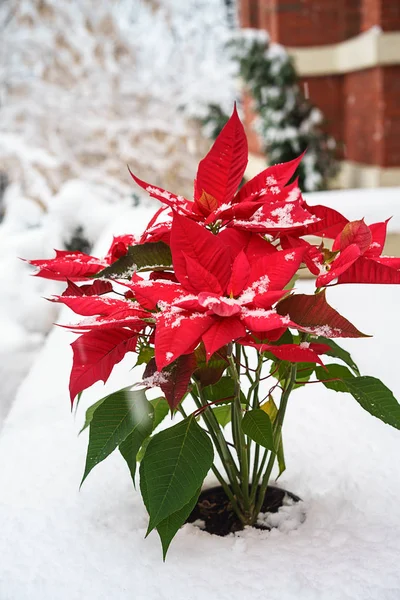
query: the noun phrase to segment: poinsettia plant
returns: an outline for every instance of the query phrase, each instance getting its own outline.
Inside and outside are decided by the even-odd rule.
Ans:
[[[136,183],[162,204],[139,239],[131,235],[115,237],[106,257],[100,259],[80,252],[58,251],[54,259],[30,261],[42,277],[67,281],[66,291],[53,298],[85,318],[69,328],[79,335],[72,344],[73,362],[70,380],[71,403],[96,381],[106,382],[115,366],[128,353],[136,353],[136,365],[145,371],[131,386],[104,397],[87,410],[84,428],[89,428],[89,442],[83,481],[93,468],[118,448],[126,461],[135,484],[140,460],[140,489],[150,518],[148,531],[158,530],[165,554],[172,539],[194,508],[207,473],[211,470],[223,488],[242,526],[255,524],[276,462],[279,474],[285,469],[282,428],[291,391],[315,380],[338,392],[348,392],[368,413],[400,429],[400,407],[388,388],[375,377],[361,375],[350,355],[333,340],[366,336],[328,304],[326,290],[333,285],[349,283],[400,283],[400,259],[382,256],[388,221],[368,225],[362,220],[350,222],[331,207],[307,205],[293,177],[302,157],[287,163],[271,166],[241,187],[248,154],[244,129],[235,110],[207,156],[199,163],[193,201],[148,184],[131,174]],[[293,283],[300,269],[308,269],[316,279],[315,294],[296,293]],[[162,391],[156,399],[148,400],[145,392],[154,386]],[[158,427],[170,412],[172,420]]]

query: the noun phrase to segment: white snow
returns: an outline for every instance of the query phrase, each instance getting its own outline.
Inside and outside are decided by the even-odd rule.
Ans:
[[[71,357],[67,332],[54,329],[29,375],[21,387],[15,403],[0,436],[0,520],[2,524],[0,578],[1,600],[92,600],[129,600],[190,599],[241,600],[245,598],[280,600],[397,600],[400,587],[400,543],[398,532],[400,525],[400,465],[395,459],[400,449],[400,433],[366,414],[353,399],[312,384],[295,393],[290,402],[284,433],[287,469],[278,484],[300,495],[305,502],[293,511],[289,506],[269,520],[278,520],[271,533],[251,529],[225,538],[214,537],[188,524],[178,534],[170,549],[166,564],[162,564],[159,540],[154,532],[144,541],[147,518],[139,493],[133,490],[125,463],[117,453],[96,468],[79,493],[78,488],[82,473],[87,439],[84,434],[77,439],[84,411],[75,419],[70,413],[67,386]],[[376,335],[371,339],[345,341],[364,374],[380,376],[399,398],[400,388],[394,364],[400,322],[394,318],[400,298],[399,287],[345,286],[329,290],[329,301],[358,327]],[[85,406],[107,392],[132,383],[131,358],[120,363],[107,386],[98,384],[81,399]],[[311,284],[299,282],[299,287],[309,291]],[[301,522],[305,510],[306,520]]]

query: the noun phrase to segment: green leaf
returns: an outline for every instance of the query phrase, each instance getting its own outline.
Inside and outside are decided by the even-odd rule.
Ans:
[[[274,452],[276,451],[275,449],[273,431],[271,421],[269,417],[265,411],[261,409],[256,409],[246,412],[242,420],[242,429],[245,434],[258,444]]]
[[[153,407],[154,411],[154,415],[153,430],[154,431],[158,425],[162,422],[169,412],[169,406],[167,401],[164,397],[160,397],[150,401],[150,403]]]
[[[231,405],[229,404],[225,404],[221,406],[218,406],[212,409],[215,416],[220,426],[224,428],[227,424],[228,425],[231,420]]]
[[[165,562],[166,555],[170,544],[179,529],[186,521],[196,504],[201,490],[201,485],[191,500],[180,509],[162,521],[156,528],[161,540],[163,551],[163,559]],[[148,502],[147,481],[142,473],[141,478],[141,488],[142,496],[146,506]]]
[[[372,415],[395,428],[400,429],[400,405],[395,398],[392,393],[379,379],[368,376],[363,376],[343,380],[349,392],[359,403],[364,409]]]
[[[301,382],[301,383],[295,385],[293,389],[296,389],[300,387],[310,380],[310,378],[314,371],[316,366],[315,363],[310,363],[305,362],[301,363],[297,363],[297,370],[296,381]]]
[[[92,421],[95,412],[98,407],[104,402],[107,397],[106,397],[99,400],[88,408],[86,412],[85,420],[84,424],[79,433],[79,434],[83,432],[90,424]]]
[[[195,417],[192,415],[173,426],[156,434],[150,441],[140,466],[141,486],[142,493],[150,518],[148,533],[168,517],[183,508],[192,499],[202,483],[213,461],[213,446],[208,436],[197,423]],[[142,488],[142,476],[146,489],[144,494]]]
[[[120,452],[126,461],[130,470],[133,482],[135,487],[135,478],[137,462],[141,462],[151,438],[150,435],[162,421],[165,418],[169,411],[168,403],[164,397],[160,397],[150,401],[150,405],[152,406],[154,411],[153,418],[150,429],[142,430],[136,430],[129,435],[119,447]]]
[[[347,385],[341,380],[348,378],[350,379],[354,377],[353,375],[346,366],[333,363],[334,364],[327,364],[325,370],[323,367],[319,366],[316,367],[315,371],[317,379],[327,388],[339,392],[348,392]],[[340,379],[340,381],[324,381],[330,379],[335,379],[333,378]]]
[[[218,402],[222,400],[221,404],[225,403],[231,403],[234,398],[235,394],[235,384],[233,379],[229,376],[225,376],[220,379],[217,383],[208,386],[203,389],[203,393],[205,398],[208,402]],[[242,391],[241,394],[241,403],[246,403],[246,399]]]
[[[138,356],[137,363],[136,361],[135,367],[140,365],[143,364],[148,364],[149,361],[153,358],[154,358],[154,349],[149,346],[142,346],[139,351]]]
[[[153,415],[153,407],[147,400],[143,390],[135,391],[122,390],[106,397],[100,405],[95,409],[90,423],[89,442],[84,473],[81,485],[91,470],[113,452],[129,435],[138,433],[143,439],[152,431]]]
[[[281,438],[278,446],[277,455],[277,459],[279,470],[278,476],[277,476],[276,480],[279,478],[286,469],[285,459],[284,455],[283,442],[282,435],[281,433]]]
[[[152,438],[150,437],[152,436],[147,436],[149,437],[145,438],[136,456],[136,462],[140,462],[139,463],[142,461],[148,446]]]
[[[351,369],[352,369],[356,376],[360,376],[360,372],[357,365],[353,360],[349,352],[340,347],[337,343],[330,339],[321,336],[312,341],[316,343],[326,344],[332,348],[324,354],[338,358],[344,362]]]
[[[172,265],[172,258],[170,249],[168,245],[160,241],[135,245],[129,247],[127,254],[121,257],[112,264],[101,271],[94,276],[96,278],[106,278],[131,279],[133,274],[138,271],[155,270],[164,270]]]
[[[92,422],[93,416],[97,408],[107,399],[131,389],[132,386],[128,386],[122,389],[107,396],[99,400],[88,408],[86,412],[84,425],[80,431],[79,434],[83,432],[90,424]]]
[[[196,505],[202,487],[200,487],[190,501],[179,510],[162,521],[157,527],[157,531],[159,534],[161,540],[163,551],[163,560],[165,561],[166,556],[170,543],[178,531],[186,521],[189,516]]]

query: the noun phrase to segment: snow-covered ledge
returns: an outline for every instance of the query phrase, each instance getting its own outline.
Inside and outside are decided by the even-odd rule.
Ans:
[[[377,26],[348,40],[335,44],[322,46],[301,48],[293,47],[287,48],[289,54],[293,57],[299,76],[316,76],[340,74],[357,71],[382,65],[400,64],[400,32],[384,32]]]
[[[144,540],[147,518],[139,493],[133,490],[126,465],[117,452],[94,470],[79,493],[87,436],[76,437],[83,418],[83,406],[77,419],[71,416],[67,388],[71,359],[68,332],[55,327],[22,387],[0,434],[0,599],[5,600],[194,600],[343,600],[397,600],[400,583],[400,510],[399,506],[400,488],[400,434],[364,412],[350,396],[337,394],[315,384],[297,391],[290,402],[284,433],[287,469],[278,484],[302,496],[308,519],[298,527],[296,514],[280,520],[280,527],[270,532],[251,530],[224,538],[211,536],[188,524],[177,534],[164,565],[156,532]],[[380,377],[400,398],[400,385],[395,361],[398,353],[400,286],[339,286],[328,291],[329,301],[361,329],[375,338],[344,341],[363,372]],[[85,405],[130,382],[132,360],[128,355],[106,386],[96,385],[82,397]],[[121,223],[134,222],[134,214],[125,214]],[[310,289],[311,283],[298,283],[298,289]],[[124,226],[110,228],[120,234]],[[74,316],[64,313],[64,321]],[[386,215],[384,202],[379,209]]]

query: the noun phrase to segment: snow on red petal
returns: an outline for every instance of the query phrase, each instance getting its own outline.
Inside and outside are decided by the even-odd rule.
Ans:
[[[232,115],[215,141],[210,151],[199,164],[195,185],[195,198],[199,198],[204,191],[213,196],[220,205],[231,201],[243,177],[246,168],[248,157],[248,150],[247,141],[243,126],[239,118],[235,107]]]
[[[250,285],[264,276],[268,277],[269,282],[268,289],[263,291],[281,290],[285,287],[297,271],[308,248],[302,247],[292,249],[277,251],[277,252],[266,256],[252,265],[250,280]]]
[[[276,309],[279,314],[288,316],[301,330],[306,331],[315,335],[329,338],[344,337],[354,338],[359,337],[367,337],[362,333],[352,324],[327,303],[324,289],[321,293],[311,295],[301,294],[292,295],[284,299],[277,305]]]
[[[84,253],[78,251],[74,252],[56,250],[56,258],[51,259],[27,260],[32,265],[38,267],[38,272],[34,275],[49,279],[58,280],[63,281],[67,279],[74,281],[83,281],[88,277],[97,273],[104,268],[108,264],[106,262]]]
[[[290,324],[290,319],[277,313],[276,310],[254,309],[243,309],[241,317],[242,321],[251,332],[266,332],[283,327],[287,328]]]
[[[242,250],[236,257],[232,266],[232,272],[230,280],[228,284],[227,290],[228,294],[234,296],[238,296],[242,291],[247,284],[250,274],[250,264],[248,259],[245,253]]]
[[[219,237],[213,234],[198,224],[187,218],[181,216],[175,213],[171,233],[171,250],[174,268],[177,278],[188,290],[199,289],[195,281],[190,281],[187,269],[187,261],[184,255],[195,261],[214,276],[218,281],[221,289],[224,291],[229,281],[231,273],[231,254],[229,249]]]
[[[353,244],[346,247],[332,263],[328,272],[321,275],[316,279],[316,287],[322,287],[327,285],[346,271],[360,258],[361,252],[359,246]]]
[[[129,172],[134,181],[152,197],[172,208],[179,211],[184,214],[191,214],[191,207],[193,203],[186,199],[180,196],[178,196],[157,186],[150,185],[133,174],[129,167],[128,168]]]
[[[139,280],[126,285],[132,290],[136,299],[140,305],[149,310],[153,310],[157,307],[157,303],[160,301],[171,303],[178,297],[184,293],[184,291],[181,285],[172,281],[164,280],[154,280]]]
[[[76,313],[83,316],[103,315],[104,316],[109,315],[118,310],[128,310],[131,303],[128,301],[120,299],[106,297],[92,296],[57,296],[51,301],[63,303]]]
[[[316,235],[333,239],[342,231],[344,226],[348,223],[348,219],[347,219],[337,211],[331,208],[321,205],[310,206],[305,203],[307,210],[312,214],[319,219],[316,223],[307,224],[302,228],[296,231],[296,235],[300,236],[307,235]]]
[[[191,313],[184,311],[172,314],[167,310],[158,316],[157,320],[155,338],[155,357],[158,370],[161,370],[182,355],[187,353],[196,345],[200,342],[201,337],[214,322],[213,317],[200,313]]]
[[[275,186],[283,187],[292,177],[297,169],[304,155],[304,151],[301,155],[291,161],[271,166],[260,173],[244,185],[239,191],[235,197],[234,202],[241,202],[249,197],[256,196],[264,192],[265,188]]]
[[[122,328],[105,330],[91,331],[84,333],[76,340],[71,344],[73,351],[73,364],[70,379],[69,389],[70,389],[71,403],[78,394],[100,380],[106,382],[114,366],[121,361],[127,352],[135,350],[137,338],[135,332]]]
[[[364,254],[365,257],[376,257],[380,256],[383,250],[386,241],[387,225],[390,219],[386,220],[387,221],[371,224],[369,227],[372,234],[372,240],[370,246]]]
[[[246,329],[238,317],[231,317],[229,318],[216,318],[212,326],[204,333],[202,337],[206,350],[207,360],[219,349],[229,343],[237,340],[246,334]]]
[[[165,375],[165,377],[160,379],[160,386],[172,411],[177,407],[186,393],[189,385],[191,376],[197,367],[196,359],[193,353],[191,354],[183,355],[178,358],[161,372],[161,375]]]

